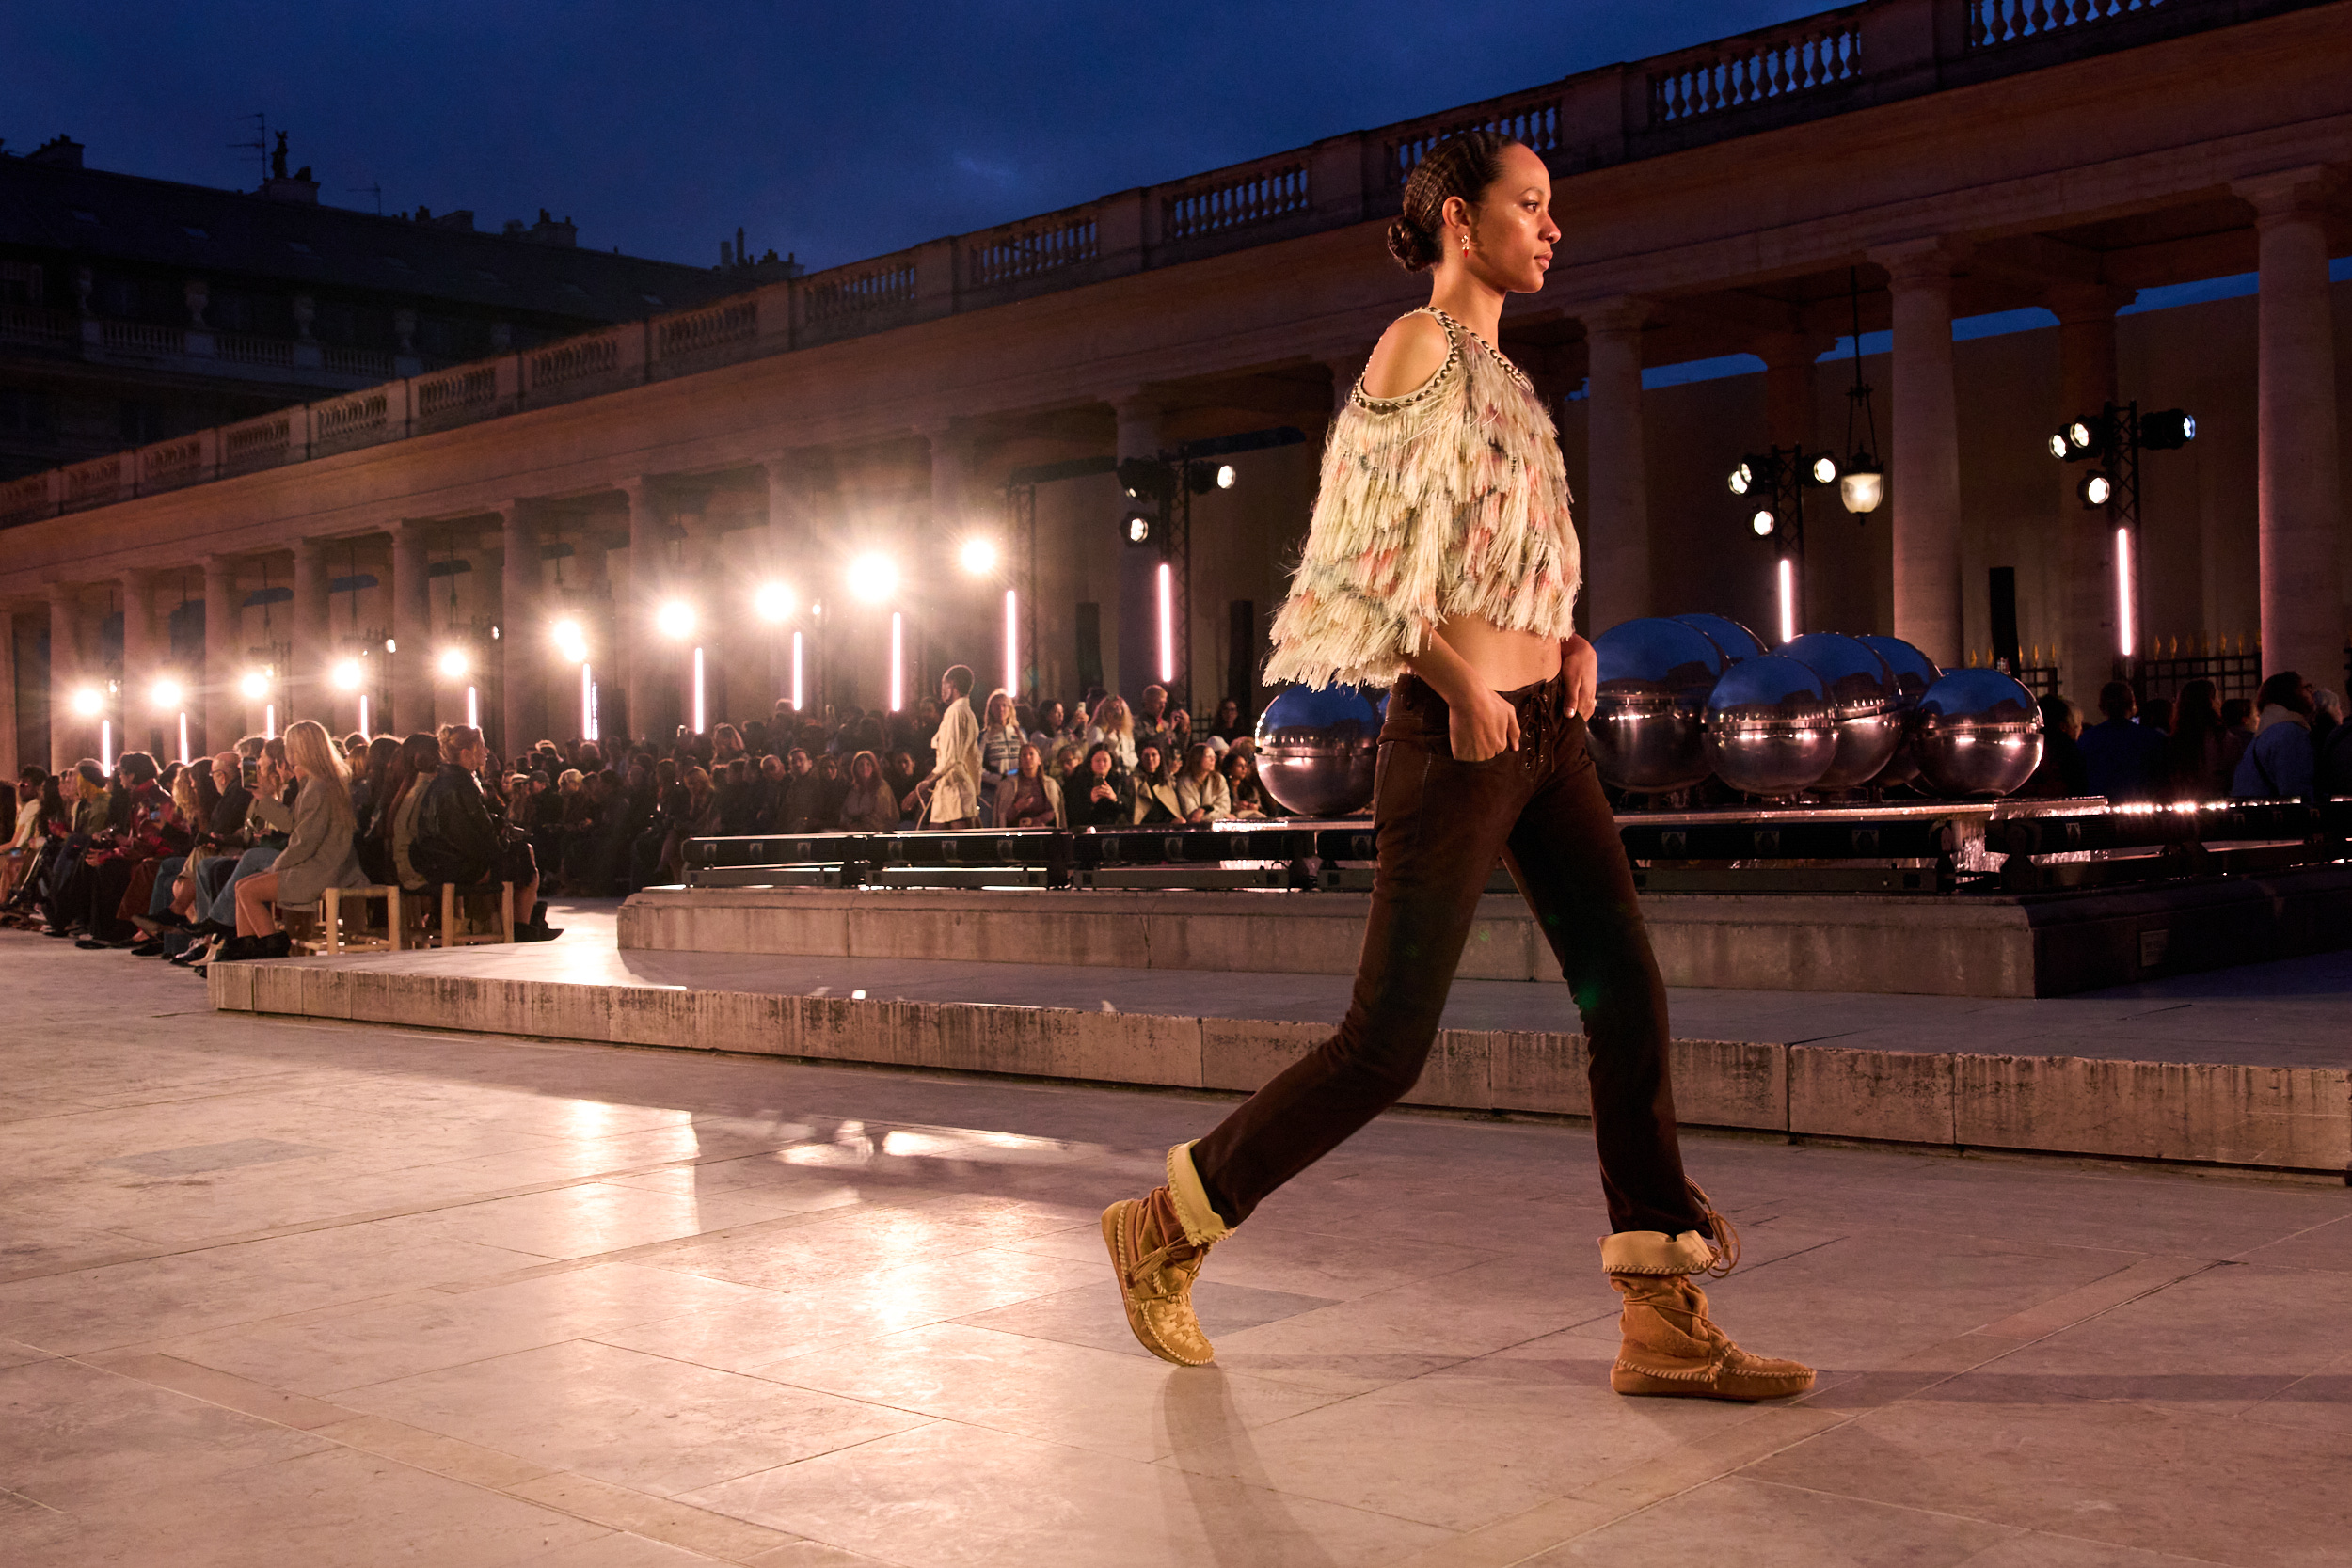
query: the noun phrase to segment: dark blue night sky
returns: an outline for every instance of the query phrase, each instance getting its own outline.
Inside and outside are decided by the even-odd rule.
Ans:
[[[0,7],[0,139],[19,153],[61,131],[87,144],[90,166],[224,187],[255,185],[261,166],[227,144],[249,138],[255,110],[292,133],[293,163],[312,165],[326,201],[384,211],[472,209],[485,229],[546,209],[577,219],[581,245],[708,265],[739,224],[752,243],[822,267],[1446,107],[1822,9],[1814,0],[1707,0],[1627,4],[1577,0],[1276,5],[1211,0],[1184,6],[1041,3],[788,5],[721,0],[659,5],[603,0],[190,5],[183,0]]]

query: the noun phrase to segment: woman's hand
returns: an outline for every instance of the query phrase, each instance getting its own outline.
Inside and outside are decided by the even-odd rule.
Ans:
[[[1597,654],[1592,643],[1580,635],[1572,635],[1563,642],[1563,658],[1570,706],[1580,717],[1590,718],[1597,699]]]
[[[1450,706],[1449,736],[1453,757],[1459,762],[1484,762],[1506,750],[1516,749],[1521,737],[1516,708],[1492,690],[1480,688],[1470,706],[1456,705]]]

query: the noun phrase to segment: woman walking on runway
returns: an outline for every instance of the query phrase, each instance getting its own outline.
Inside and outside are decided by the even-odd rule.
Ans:
[[[1592,1116],[1612,1232],[1599,1242],[1603,1270],[1625,1300],[1612,1386],[1620,1393],[1763,1400],[1811,1387],[1811,1369],[1742,1352],[1713,1324],[1694,1275],[1730,1272],[1738,1238],[1681,1167],[1667,1065],[1666,1001],[1618,835],[1585,747],[1597,661],[1570,621],[1581,568],[1552,422],[1524,375],[1494,348],[1504,295],[1541,290],[1554,240],[1549,173],[1534,151],[1492,133],[1473,130],[1436,146],[1412,174],[1388,245],[1407,271],[1434,270],[1431,303],[1390,325],[1329,431],[1305,556],[1275,624],[1267,679],[1393,686],[1379,743],[1374,807],[1377,870],[1351,1006],[1334,1037],[1278,1075],[1206,1136],[1168,1150],[1167,1185],[1106,1209],[1102,1224],[1136,1338],[1164,1360],[1199,1366],[1214,1355],[1191,1307],[1190,1289],[1211,1247],[1274,1192],[1398,1100],[1419,1078],[1486,880],[1502,856],[1560,961],[1590,1043]]]

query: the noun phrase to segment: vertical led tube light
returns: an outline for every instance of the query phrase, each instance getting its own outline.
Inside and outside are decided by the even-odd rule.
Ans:
[[[1793,561],[1784,556],[1778,562],[1778,585],[1780,641],[1786,642],[1795,638],[1797,622]]]
[[[265,705],[264,715],[264,739],[276,738],[277,734],[275,703]]]
[[[358,727],[363,739],[373,739],[371,728],[370,699],[367,694],[363,693],[358,696]]]
[[[1005,668],[1004,689],[1017,700],[1020,688],[1018,682],[1019,661],[1017,603],[1016,590],[1007,589],[1004,597],[1004,664]]]
[[[191,760],[189,727],[186,714],[183,710],[178,716],[178,742],[179,761],[185,767]]]
[[[582,739],[592,741],[597,739],[596,732],[592,669],[588,662],[582,661],[580,668],[580,722]]]
[[[791,635],[791,702],[796,714],[804,708],[803,633],[796,629]]]
[[[2131,657],[2136,642],[2130,530],[2126,527],[2118,527],[2116,533],[2116,585],[2118,612],[2119,654],[2125,658]]]
[[[698,736],[707,730],[705,667],[705,651],[699,644],[692,652],[692,730]]]
[[[1157,568],[1157,594],[1159,641],[1158,678],[1162,684],[1173,680],[1175,672],[1174,631],[1172,621],[1172,565],[1163,561]]]
[[[467,724],[470,727],[479,728],[480,722],[478,702],[478,689],[475,686],[468,685],[466,695]]]
[[[900,711],[903,705],[903,620],[901,612],[893,611],[891,619],[888,699],[888,711],[895,713]]]
[[[111,719],[102,719],[101,728],[102,732],[101,757],[102,771],[112,773],[114,763],[112,723]]]

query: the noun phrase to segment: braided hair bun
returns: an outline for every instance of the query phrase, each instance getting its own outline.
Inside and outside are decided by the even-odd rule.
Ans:
[[[1473,209],[1486,190],[1502,175],[1502,153],[1515,140],[1481,127],[1453,134],[1432,147],[1413,169],[1405,189],[1400,215],[1391,223],[1386,233],[1389,251],[1405,270],[1415,273],[1435,266],[1441,255],[1444,201],[1456,196]]]

